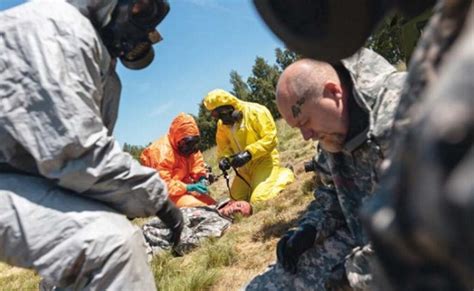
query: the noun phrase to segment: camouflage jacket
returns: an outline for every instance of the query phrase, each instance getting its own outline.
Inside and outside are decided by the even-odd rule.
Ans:
[[[349,110],[350,120],[350,132],[353,125],[358,124],[359,130],[347,138],[343,152],[332,154],[322,151],[331,172],[334,188],[332,192],[315,190],[316,199],[309,207],[307,212],[300,221],[300,225],[305,224],[310,224],[316,227],[318,231],[316,241],[317,242],[332,234],[339,227],[346,225],[357,244],[361,245],[367,242],[358,215],[358,211],[366,199],[371,195],[378,180],[378,170],[380,163],[387,154],[394,113],[399,101],[400,91],[405,78],[405,73],[399,72],[383,58],[374,52],[364,48],[350,58],[343,60],[342,64],[349,74],[352,82],[352,98],[362,115],[355,116],[351,110],[355,111],[351,106]]]
[[[378,258],[383,268],[382,277],[378,279],[380,290],[474,290],[474,232],[471,224],[474,211],[474,97],[474,84],[472,80],[474,73],[474,6],[471,0],[439,1],[437,8],[414,53],[395,119],[393,162],[381,179],[377,194],[364,210],[363,215]]]
[[[207,206],[203,207],[179,208],[183,215],[184,222],[184,226],[180,241],[177,246],[174,247],[174,251],[181,255],[187,253],[202,243],[203,239],[222,236],[224,232],[232,223],[229,218],[221,216],[214,206]],[[142,227],[143,232],[147,245],[147,251],[149,254],[156,255],[165,250],[171,250],[170,235],[170,229],[158,218],[154,218]]]

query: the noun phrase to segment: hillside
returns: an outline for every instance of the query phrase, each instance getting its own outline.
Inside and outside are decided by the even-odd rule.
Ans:
[[[303,162],[309,160],[314,153],[313,143],[304,141],[297,130],[289,128],[281,119],[277,123],[278,129],[280,157],[283,165],[292,165],[297,176],[297,180],[285,190],[276,198],[255,207],[253,216],[246,218],[237,218],[232,226],[226,232],[222,238],[207,241],[201,247],[182,257],[173,257],[169,254],[156,258],[152,262],[152,267],[157,283],[161,290],[237,290],[254,276],[265,270],[268,264],[275,260],[275,246],[279,238],[288,228],[293,226],[300,215],[304,212],[307,205],[313,198],[311,190],[314,186],[315,176],[311,173],[304,173]],[[16,268],[0,263],[0,290],[29,290],[36,289],[40,278],[31,271]],[[227,190],[224,179],[221,178],[211,186],[212,196],[218,198],[227,196]],[[215,147],[204,153],[206,161],[213,167],[214,173],[218,174],[215,157]],[[140,224],[145,221],[141,219],[134,222]]]

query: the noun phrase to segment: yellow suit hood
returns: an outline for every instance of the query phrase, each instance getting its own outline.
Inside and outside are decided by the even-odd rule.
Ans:
[[[242,111],[243,104],[242,103],[239,99],[228,92],[224,90],[220,89],[216,89],[209,92],[204,99],[204,106],[210,111],[211,111],[221,106],[227,105],[231,105],[232,106],[236,109]]]

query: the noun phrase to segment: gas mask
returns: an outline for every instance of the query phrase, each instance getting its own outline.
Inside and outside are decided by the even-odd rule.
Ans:
[[[198,136],[187,136],[178,141],[177,145],[179,153],[184,156],[187,157],[194,153],[198,152],[199,150],[200,137]]]
[[[436,0],[349,0],[254,0],[257,11],[272,31],[285,43],[287,47],[307,57],[332,63],[353,55],[358,49],[362,47],[381,19],[394,8],[398,8],[408,16],[416,15],[433,6]]]
[[[212,110],[211,115],[214,119],[218,120],[218,119],[222,120],[223,124],[228,125],[232,125],[237,122],[238,122],[242,119],[243,115],[241,111],[235,110],[233,106],[229,105],[223,105]]]
[[[154,60],[154,51],[152,45],[162,40],[162,37],[156,29],[156,27],[165,17],[168,13],[170,8],[167,0],[119,0],[117,5],[112,15],[111,21],[104,27],[100,31],[102,39],[109,52],[112,57],[119,58],[123,65],[130,69],[138,70],[146,67]]]

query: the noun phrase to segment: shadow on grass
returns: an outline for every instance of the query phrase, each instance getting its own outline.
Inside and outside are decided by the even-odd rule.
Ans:
[[[264,242],[270,239],[274,238],[278,238],[282,236],[290,228],[296,226],[297,222],[300,218],[306,211],[306,209],[299,211],[295,217],[289,220],[281,220],[277,222],[273,222],[265,223],[261,228],[261,229],[256,232],[252,235],[252,242]]]

